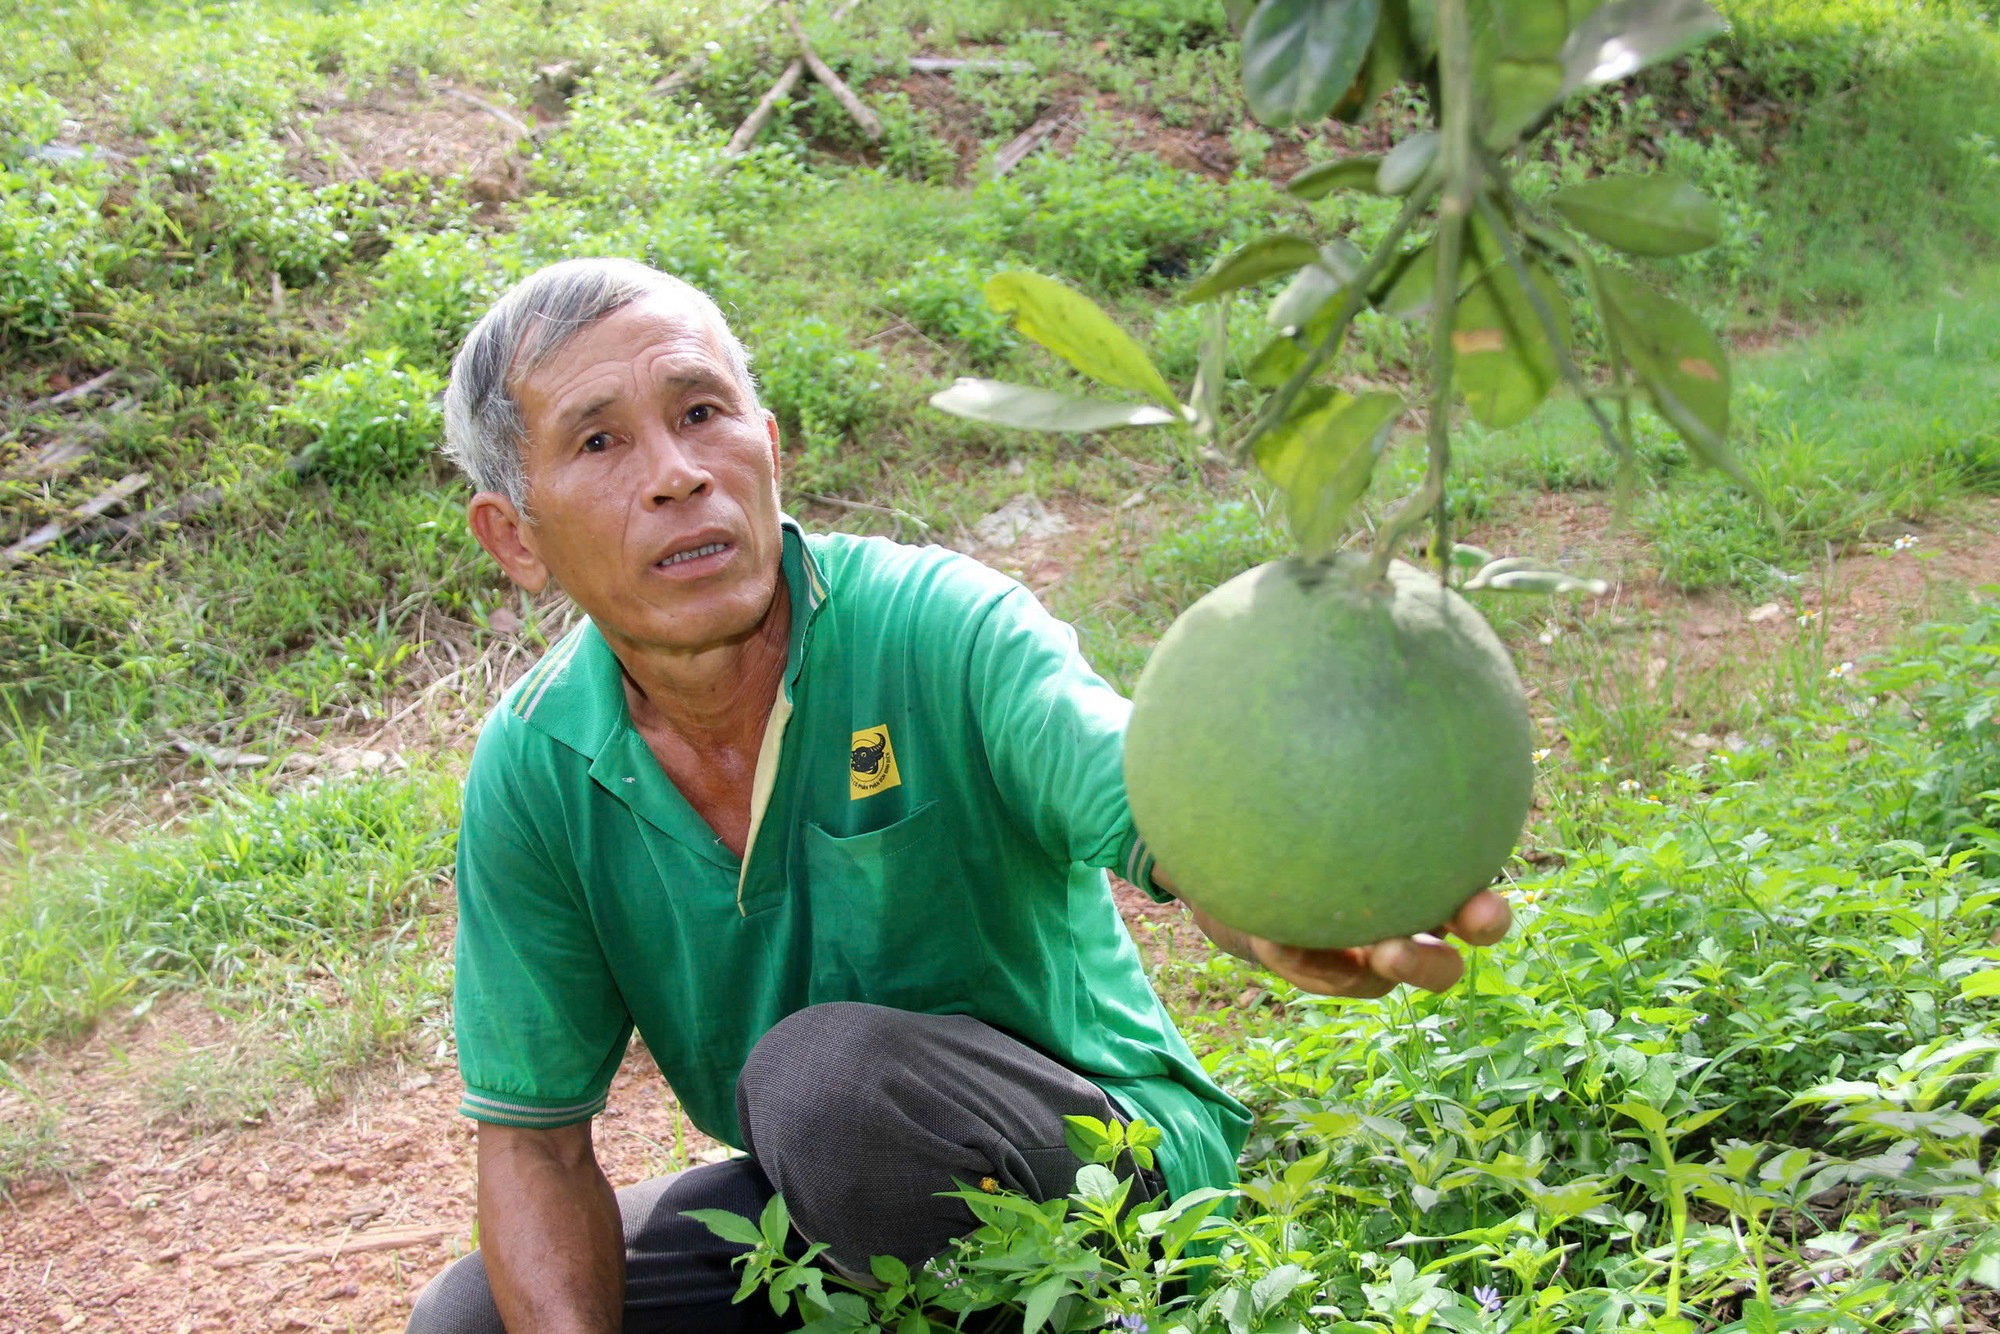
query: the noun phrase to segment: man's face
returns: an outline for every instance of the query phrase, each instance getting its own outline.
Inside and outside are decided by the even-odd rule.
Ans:
[[[782,549],[777,482],[778,434],[775,421],[734,377],[715,330],[700,311],[669,294],[656,294],[613,313],[576,336],[516,388],[527,434],[524,462],[532,521],[517,523],[520,545],[614,641],[639,649],[699,650],[741,639],[761,624],[775,593]]]

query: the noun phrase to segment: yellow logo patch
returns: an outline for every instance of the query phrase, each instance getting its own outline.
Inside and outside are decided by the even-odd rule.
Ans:
[[[886,724],[852,733],[850,754],[850,798],[858,799],[898,786],[900,779]]]

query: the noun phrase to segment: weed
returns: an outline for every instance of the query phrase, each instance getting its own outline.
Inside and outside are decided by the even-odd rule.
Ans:
[[[313,374],[300,382],[298,397],[279,412],[279,419],[310,433],[309,464],[314,471],[333,478],[406,475],[428,459],[442,433],[442,377],[421,367],[400,365],[399,351],[364,352],[360,360]]]
[[[903,276],[883,290],[883,301],[928,335],[960,345],[973,366],[990,367],[1018,345],[1009,320],[987,304],[980,290],[991,271],[975,261],[939,251],[913,262]]]
[[[1096,121],[1068,156],[1036,155],[1007,176],[981,185],[974,191],[974,204],[991,218],[998,234],[1031,262],[1113,292],[1143,283],[1159,284],[1183,277],[1214,247],[1254,223],[1266,221],[1278,206],[1275,194],[1261,181],[1240,180],[1221,184],[1171,168],[1150,155],[1125,154],[1114,145],[1108,127]]]
[[[21,341],[47,341],[63,331],[77,302],[95,295],[111,257],[100,217],[104,191],[100,174],[87,170],[56,171],[46,167],[0,164],[0,348]]]

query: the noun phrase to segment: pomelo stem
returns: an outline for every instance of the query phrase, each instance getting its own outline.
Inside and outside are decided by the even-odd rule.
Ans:
[[[1402,539],[1429,515],[1434,519],[1437,535],[1435,546],[1441,576],[1449,568],[1450,548],[1445,481],[1450,462],[1450,415],[1455,357],[1452,334],[1458,298],[1458,278],[1466,224],[1477,200],[1482,170],[1474,144],[1472,47],[1465,0],[1441,0],[1437,8],[1443,99],[1440,118],[1442,179],[1437,237],[1434,246],[1437,269],[1433,290],[1431,387],[1428,428],[1428,461],[1422,485],[1386,521],[1371,552],[1371,570],[1376,579],[1384,577]]]

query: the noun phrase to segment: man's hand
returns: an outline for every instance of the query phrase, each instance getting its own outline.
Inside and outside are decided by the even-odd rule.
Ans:
[[[1365,947],[1334,949],[1302,949],[1250,935],[1218,922],[1198,907],[1188,905],[1196,923],[1212,941],[1227,952],[1268,969],[1303,990],[1319,994],[1361,998],[1379,997],[1402,983],[1440,992],[1457,983],[1464,973],[1464,961],[1457,947],[1440,937],[1448,935],[1477,948],[1499,942],[1511,929],[1511,910],[1505,899],[1491,890],[1482,890],[1469,899],[1436,936],[1395,937]],[[1171,885],[1155,871],[1154,882],[1173,893]]]

